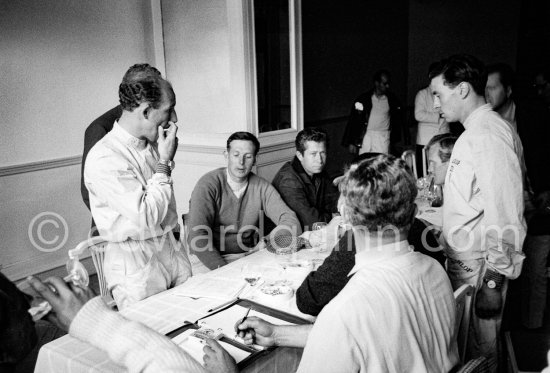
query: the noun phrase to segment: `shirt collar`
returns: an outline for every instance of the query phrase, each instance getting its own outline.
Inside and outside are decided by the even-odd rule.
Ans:
[[[148,141],[139,139],[132,135],[122,127],[118,123],[116,120],[111,131],[116,138],[120,140],[125,144],[133,147],[138,150],[143,150],[147,147]]]
[[[226,168],[226,176],[227,182],[230,187],[234,192],[242,189],[247,186],[248,182],[248,178],[243,182],[242,183],[236,182],[232,179],[229,173],[228,168]]]
[[[468,129],[472,124],[477,122],[476,119],[479,116],[487,112],[488,112],[492,111],[492,107],[488,104],[484,104],[473,111],[471,112],[464,122],[463,125],[465,129]]]
[[[404,240],[384,245],[371,244],[368,250],[358,251],[355,256],[355,264],[348,276],[352,275],[363,268],[371,266],[383,261],[405,255],[413,251],[412,248],[407,240]]]

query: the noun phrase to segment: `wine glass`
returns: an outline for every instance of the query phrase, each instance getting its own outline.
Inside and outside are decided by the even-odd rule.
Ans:
[[[67,261],[66,266],[67,271],[68,275],[64,277],[64,281],[67,282],[71,281],[74,285],[82,287],[87,287],[89,284],[89,276],[87,271],[80,261],[76,258],[72,258]]]
[[[431,201],[431,206],[434,207],[441,207],[443,204],[443,196],[442,185],[436,184],[434,184],[432,190],[430,191],[432,200]]]
[[[262,275],[261,267],[259,265],[252,263],[248,263],[243,265],[241,269],[241,277],[252,287],[259,283],[260,279],[261,279]]]
[[[326,249],[325,244],[326,246],[326,232],[320,232],[327,227],[327,222],[316,222],[312,224],[312,232],[309,237],[309,242],[313,249],[315,249],[319,252],[324,252]]]

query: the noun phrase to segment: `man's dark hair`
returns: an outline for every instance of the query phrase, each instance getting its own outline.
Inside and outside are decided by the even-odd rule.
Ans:
[[[260,149],[260,144],[257,138],[252,134],[248,132],[243,131],[239,131],[232,134],[228,139],[226,145],[227,151],[229,151],[231,142],[235,140],[241,140],[248,141],[252,142],[255,148],[254,155],[256,156],[258,153]]]
[[[161,77],[160,71],[148,64],[135,64],[127,70],[119,87],[119,99],[122,109],[128,111],[132,111],[144,102],[149,102],[153,108],[157,109],[161,105],[163,88],[171,89],[171,85]]]
[[[440,148],[438,154],[442,162],[446,162],[449,161],[455,144],[458,138],[458,137],[450,133],[443,134],[439,134],[432,137],[426,145],[426,148],[429,152],[429,148],[435,144],[439,144]]]
[[[389,71],[385,69],[380,69],[382,70],[378,70],[373,76],[372,81],[375,82],[380,82],[382,78],[384,75],[389,79],[391,78],[391,75]]]
[[[430,72],[429,78],[432,79],[442,74],[445,85],[449,86],[453,88],[463,82],[470,83],[474,91],[479,95],[484,96],[485,88],[487,81],[487,71],[484,64],[474,56],[466,54],[457,54],[441,61],[439,66]]]
[[[138,81],[148,77],[162,77],[160,71],[154,67],[146,63],[139,64],[135,64],[128,69],[123,77],[122,82],[128,83]]]
[[[515,82],[515,75],[514,71],[511,66],[505,63],[497,63],[487,66],[488,75],[494,73],[498,73],[500,80],[501,84],[506,88],[514,86]]]
[[[319,129],[312,127],[303,130],[299,132],[295,140],[296,151],[297,150],[303,155],[306,148],[306,142],[311,141],[320,143],[321,142],[325,143],[325,147],[327,144],[327,136],[325,132]]]

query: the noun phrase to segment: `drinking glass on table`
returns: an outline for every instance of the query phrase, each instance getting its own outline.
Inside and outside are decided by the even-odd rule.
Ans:
[[[431,207],[441,207],[443,203],[443,196],[442,185],[437,184],[433,184],[430,189],[428,193],[429,193],[429,198],[431,201]]]
[[[312,248],[317,250],[318,252],[322,252],[326,251],[326,232],[321,231],[326,228],[327,224],[326,222],[316,222],[312,224],[312,232],[309,237],[309,242]]]
[[[429,174],[425,176],[417,179],[418,196],[422,199],[424,200],[428,200],[429,196],[429,190],[432,185],[433,185],[434,179],[432,174]]]
[[[260,265],[252,263],[248,263],[243,265],[241,269],[241,277],[252,287],[259,283],[260,280],[262,276],[262,270]]]

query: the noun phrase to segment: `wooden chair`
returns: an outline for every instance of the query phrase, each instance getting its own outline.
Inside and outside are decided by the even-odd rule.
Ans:
[[[86,249],[89,249],[91,254],[92,258],[97,274],[101,296],[105,297],[109,297],[111,296],[108,290],[107,283],[105,277],[104,267],[105,247],[108,242],[101,237],[96,236],[85,240],[80,243],[73,249],[68,251],[69,258],[78,260],[79,256],[83,254]]]
[[[413,176],[417,179],[418,178],[418,174],[416,164],[416,154],[414,150],[407,150],[402,153],[401,157],[406,163],[409,167],[412,172],[413,172]]]
[[[184,249],[188,256],[191,265],[192,271],[193,276],[198,275],[196,274],[206,273],[210,271],[190,249],[188,243],[189,227],[188,223],[189,215],[187,214],[182,214],[182,223],[180,238],[181,243]]]
[[[465,359],[466,350],[468,339],[468,335],[472,305],[472,299],[474,287],[470,285],[464,284],[454,292],[454,295],[456,303],[456,321],[454,334],[457,340],[459,356],[461,363],[465,363],[464,359]]]
[[[477,358],[469,361],[456,372],[458,373],[486,373],[490,372],[487,360],[484,356]]]

